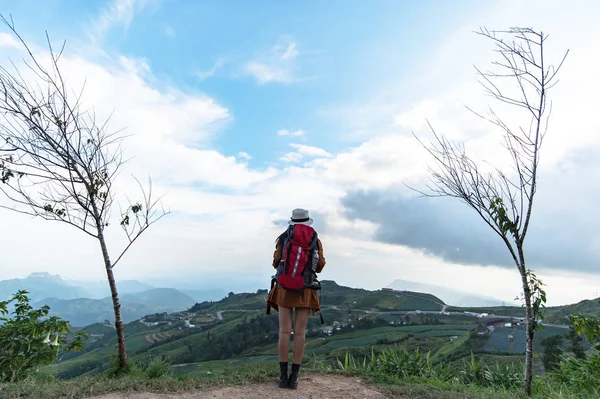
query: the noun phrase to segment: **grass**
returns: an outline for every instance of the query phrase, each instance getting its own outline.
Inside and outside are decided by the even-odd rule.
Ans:
[[[108,373],[90,377],[81,377],[70,380],[60,380],[50,373],[39,372],[16,384],[0,384],[0,398],[37,398],[41,399],[60,398],[82,398],[111,393],[127,394],[137,392],[149,392],[162,394],[201,391],[228,386],[241,386],[274,382],[278,372],[276,359],[257,357],[254,362],[243,364],[247,358],[236,364],[229,360],[172,366],[160,358],[154,358],[143,364],[133,362],[129,373],[114,376]],[[474,360],[464,366],[464,374],[460,374],[460,370],[449,371],[442,366],[432,366],[427,356],[417,352],[389,350],[364,361],[347,357],[338,363],[337,367],[330,367],[318,362],[307,362],[303,367],[303,376],[332,375],[361,377],[367,384],[392,397],[434,399],[493,399],[517,399],[525,398],[520,389],[521,375],[510,376],[517,370],[508,366],[490,366]],[[537,377],[534,381],[532,399],[553,399],[557,398],[582,399],[596,397],[580,392],[574,392],[551,383],[547,380]],[[448,373],[458,372],[459,379],[453,378]],[[206,375],[206,370],[211,371],[210,375]]]
[[[191,378],[184,376],[163,375],[153,378],[147,374],[132,373],[117,377],[102,376],[82,377],[64,381],[48,375],[30,377],[16,384],[0,384],[0,398],[28,398],[43,399],[66,398],[83,398],[98,395],[112,393],[150,392],[157,393],[169,393],[208,389],[223,386],[256,384],[274,381],[278,371],[273,367],[252,365],[247,367],[241,367],[234,372],[222,373],[216,373],[210,376]]]
[[[394,396],[428,398],[520,398],[525,396],[522,392],[523,368],[516,364],[490,363],[471,355],[469,362],[464,362],[459,366],[451,366],[444,364],[434,364],[429,356],[418,351],[410,352],[402,348],[388,348],[380,352],[373,352],[368,356],[356,357],[348,353],[342,360],[336,360],[332,365],[320,364],[323,370],[336,373],[361,376],[370,383],[376,385]],[[585,386],[569,385],[551,375],[545,377],[535,376],[532,385],[532,398],[598,398],[597,388],[592,385]],[[566,370],[562,377],[567,380],[577,375]]]

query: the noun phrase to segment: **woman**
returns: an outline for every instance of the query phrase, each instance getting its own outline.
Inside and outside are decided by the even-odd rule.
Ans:
[[[306,328],[310,311],[313,315],[321,309],[316,289],[305,288],[301,291],[293,291],[285,289],[281,284],[276,284],[270,291],[267,301],[270,307],[278,311],[279,315],[279,347],[280,375],[278,379],[278,387],[296,389],[298,384],[298,375],[304,352]],[[314,220],[309,217],[309,211],[302,209],[294,209],[288,225],[300,225],[311,226]],[[283,242],[288,231],[277,237],[273,259],[273,267],[277,269],[282,258]],[[321,241],[317,239],[315,251],[318,256],[315,272],[320,273],[324,267],[326,262],[323,253],[323,249]],[[288,378],[288,364],[290,336],[292,332],[292,313],[295,309],[293,360],[292,369]]]

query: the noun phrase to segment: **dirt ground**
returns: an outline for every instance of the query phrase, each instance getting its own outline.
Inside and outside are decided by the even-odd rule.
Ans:
[[[313,399],[384,399],[388,397],[370,388],[366,387],[360,379],[340,376],[305,376],[299,380],[299,385],[297,390],[282,389],[277,387],[276,382],[265,384],[228,387],[202,391],[171,394],[136,393],[111,394],[93,397],[97,399],[197,399],[201,398],[214,399],[268,399],[275,398],[298,399],[302,398]]]

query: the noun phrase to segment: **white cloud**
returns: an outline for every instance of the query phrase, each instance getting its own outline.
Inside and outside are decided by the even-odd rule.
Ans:
[[[280,159],[281,161],[291,163],[296,163],[300,161],[305,158],[328,158],[332,157],[332,154],[321,148],[317,147],[293,143],[289,145],[297,150],[294,152],[289,152],[283,155]]]
[[[297,80],[295,73],[297,66],[296,60],[299,54],[297,45],[292,39],[282,36],[276,44],[272,46],[266,54],[260,55],[254,59],[250,60],[243,65],[242,70],[243,75],[252,77],[257,80],[259,84],[274,83],[291,83]]]
[[[321,148],[317,147],[293,143],[289,145],[296,149],[298,153],[308,157],[319,158],[327,158],[332,156],[332,154]]]
[[[292,83],[292,74],[289,68],[256,61],[249,61],[244,68],[244,72],[248,75],[253,77],[261,84],[273,82],[286,83]]]
[[[164,28],[165,35],[166,35],[171,38],[175,38],[176,36],[176,32],[174,28],[172,26],[168,25]]]
[[[296,43],[292,42],[290,43],[289,43],[284,53],[281,57],[282,60],[292,60],[296,58],[299,54]]]
[[[299,130],[292,131],[285,129],[281,129],[277,131],[277,135],[280,136],[293,136],[297,137],[305,135],[305,131],[301,130],[303,129],[297,129]]]
[[[12,34],[3,32],[0,32],[0,48],[4,48],[17,49],[21,47],[21,45],[16,38]]]
[[[112,3],[105,7],[99,16],[92,24],[91,39],[95,41],[102,40],[106,33],[115,26],[122,25],[126,31],[128,29],[134,17],[136,12],[140,11],[152,3],[158,2],[160,0],[113,0]]]
[[[469,138],[469,147],[487,159],[496,133],[461,107],[463,103],[483,106],[490,101],[481,97],[470,68],[472,57],[487,61],[488,48],[480,51],[479,39],[470,32],[477,27],[459,28],[432,58],[442,54],[432,71],[422,68],[425,78],[419,91],[398,89],[398,98],[383,97],[344,109],[349,116],[356,116],[351,127],[361,142],[334,154],[317,147],[294,144],[282,160],[288,164],[281,168],[254,169],[247,166],[244,152],[231,157],[211,149],[211,140],[231,118],[230,111],[202,93],[184,93],[171,87],[159,90],[151,83],[149,66],[140,60],[123,59],[101,65],[78,57],[63,57],[68,73],[77,82],[88,76],[87,101],[104,114],[116,110],[110,127],[127,127],[126,156],[134,156],[123,176],[132,171],[141,178],[152,175],[157,192],[166,192],[165,203],[175,212],[148,231],[116,272],[120,278],[173,275],[198,276],[211,271],[222,273],[246,266],[266,265],[256,271],[266,285],[272,272],[269,266],[274,240],[280,229],[274,222],[288,218],[290,210],[301,205],[322,215],[315,222],[325,225],[322,237],[328,262],[322,277],[350,285],[376,289],[398,278],[453,286],[470,291],[475,284],[483,294],[509,300],[519,293],[518,272],[509,269],[448,264],[409,248],[373,242],[376,225],[344,218],[340,199],[352,190],[393,190],[399,182],[422,183],[429,159],[408,131],[427,134],[424,118],[429,116],[434,126],[456,138]],[[533,18],[538,6],[520,3],[527,10],[513,14],[495,12],[481,21],[491,27],[511,27],[514,14],[551,33],[549,45],[563,50],[566,41],[573,50],[554,95],[553,128],[548,134],[542,167],[551,167],[551,159],[564,159],[565,151],[575,151],[584,146],[597,146],[598,121],[593,117],[600,106],[593,93],[600,83],[592,69],[599,61],[591,12],[573,9],[565,13],[549,13]],[[0,217],[11,229],[0,229],[0,251],[3,255],[2,277],[17,277],[32,271],[47,270],[71,276],[78,274],[104,278],[95,243],[66,226],[36,221],[0,209]],[[544,272],[539,274],[548,284],[549,301],[554,304],[589,298],[600,283],[600,276]],[[253,75],[260,83],[275,82],[293,78],[292,63],[300,57],[294,41],[276,45],[268,56],[256,60],[263,77]],[[300,137],[304,131],[281,129],[278,135]],[[118,230],[111,230],[111,245],[123,244]],[[253,246],[238,246],[238,242],[253,236]],[[592,205],[577,201],[578,212]],[[585,197],[587,187],[576,187],[580,196]],[[598,219],[593,210],[587,217]],[[473,57],[467,49],[477,49]]]
[[[296,163],[301,161],[303,157],[303,155],[297,152],[289,152],[280,157],[280,161],[291,163]]]
[[[200,79],[200,80],[204,80],[214,76],[219,69],[222,68],[226,61],[222,58],[218,58],[215,62],[212,67],[208,70],[204,70],[198,71],[195,73],[196,77]]]
[[[238,154],[238,158],[240,158],[242,160],[247,160],[245,161],[252,159],[252,156],[246,152],[239,152]]]

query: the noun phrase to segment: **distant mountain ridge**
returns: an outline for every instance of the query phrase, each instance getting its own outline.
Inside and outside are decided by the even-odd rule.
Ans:
[[[72,286],[81,287],[85,292],[84,298],[101,299],[111,295],[110,289],[107,281],[105,280],[92,281],[70,280],[65,280],[65,282]],[[155,286],[135,280],[117,280],[117,287],[120,294],[133,293],[141,292],[155,288]]]
[[[10,298],[19,290],[26,290],[32,304],[36,307],[50,305],[50,316],[58,316],[69,321],[74,326],[82,326],[114,319],[113,306],[107,281],[89,281],[63,280],[61,276],[43,272],[33,273],[25,278],[18,278],[6,280],[0,280],[0,296],[2,300]],[[188,309],[197,302],[220,299],[225,295],[223,291],[215,289],[205,291],[195,290],[180,290],[173,288],[158,288],[146,283],[133,280],[122,280],[117,282],[124,321],[128,322],[139,319],[149,314],[167,312],[175,312]]]
[[[4,300],[9,298],[19,290],[28,290],[30,299],[34,302],[44,298],[53,297],[59,297],[65,299],[74,299],[86,296],[86,290],[81,287],[73,286],[64,281],[59,275],[52,275],[45,272],[31,273],[27,278],[19,278],[4,280],[0,280],[0,298]]]
[[[125,294],[120,296],[121,309],[124,322],[128,323],[153,313],[172,312],[184,310],[193,306],[197,302],[192,298],[176,289],[168,288],[158,288],[136,293]],[[112,300],[109,296],[101,299],[78,298],[72,299],[46,298],[35,303],[35,307],[46,305],[50,306],[50,316],[58,316],[68,321],[75,326],[84,326],[96,323],[101,323],[107,320],[112,321],[114,317]]]
[[[422,292],[426,292],[434,295],[442,299],[445,303],[453,306],[468,307],[511,306],[515,304],[511,301],[506,301],[478,294],[460,291],[445,287],[431,284],[410,281],[397,279],[386,287],[398,290],[402,290]]]

